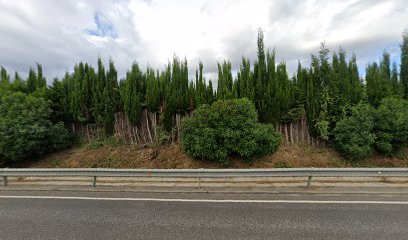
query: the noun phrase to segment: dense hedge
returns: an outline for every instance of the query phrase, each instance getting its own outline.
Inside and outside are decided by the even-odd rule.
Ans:
[[[50,121],[52,111],[48,102],[42,98],[39,98],[19,92],[3,96],[0,100],[0,158],[4,161],[18,161],[30,156],[43,154],[47,152],[64,149],[73,143],[73,136],[64,126],[61,122],[55,124]]]
[[[243,99],[225,100],[219,100],[211,105],[203,105],[194,111],[193,117],[187,118],[182,123],[181,139],[182,147],[186,153],[195,159],[216,160],[225,163],[231,155],[235,155],[248,160],[255,156],[259,156],[272,153],[276,150],[281,141],[281,137],[270,124],[262,124],[258,123],[258,117],[253,103],[244,97]]]

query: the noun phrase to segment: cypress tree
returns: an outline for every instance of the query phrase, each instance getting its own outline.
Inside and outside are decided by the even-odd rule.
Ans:
[[[209,80],[208,87],[206,93],[206,103],[211,104],[213,103],[215,98],[214,94],[213,85],[211,80]]]
[[[160,97],[158,81],[156,78],[154,70],[148,67],[147,71],[147,75],[146,96],[146,106],[149,112],[157,112],[159,111],[160,103]]]
[[[36,86],[37,78],[35,71],[31,68],[30,68],[28,77],[27,82],[27,91],[30,93],[35,91],[36,90]]]
[[[206,86],[205,81],[203,78],[203,65],[201,61],[199,63],[199,68],[197,72],[196,70],[196,81],[195,85],[196,91],[195,99],[197,106],[201,104],[205,103],[206,99]]]
[[[108,136],[112,135],[114,131],[114,121],[115,119],[114,114],[117,109],[117,105],[119,97],[118,95],[118,91],[117,72],[112,59],[109,62],[109,69],[106,76],[106,84],[103,92],[104,108],[104,126],[105,134]]]
[[[381,99],[385,97],[385,91],[381,78],[382,78],[380,70],[378,64],[374,62],[368,65],[366,71],[366,90],[368,101],[372,106],[377,107],[379,106]]]
[[[391,75],[392,91],[394,96],[400,98],[401,98],[403,93],[403,89],[399,82],[398,77],[398,72],[396,63],[394,62],[392,66]]]
[[[253,85],[251,81],[251,72],[250,61],[244,57],[242,57],[242,60],[238,74],[239,84],[239,97],[245,97],[249,99],[253,102],[255,102],[255,96],[251,93],[253,93]]]
[[[1,65],[0,76],[0,84],[5,85],[9,85],[10,83],[10,76],[11,75],[7,74],[7,70],[2,66]]]
[[[93,103],[92,114],[95,121],[99,124],[103,124],[104,120],[104,102],[103,93],[105,88],[106,80],[106,76],[104,66],[100,57],[99,57],[97,61],[97,71],[93,85]]]
[[[279,67],[280,75],[278,80],[277,73],[277,69],[275,69],[275,61],[276,53],[274,49],[271,53],[268,50],[266,58],[267,60],[267,73],[260,73],[261,74],[266,75],[263,86],[263,90],[260,94],[263,101],[259,104],[260,106],[264,105],[264,110],[259,114],[263,117],[260,117],[260,121],[270,123],[276,124],[281,119],[280,108],[280,103],[276,101],[279,97],[280,86],[285,86],[287,78],[286,69],[286,65],[284,64]],[[280,85],[280,81],[284,82]],[[259,66],[257,71],[259,72]],[[286,95],[288,93],[282,93]],[[257,77],[259,78],[259,73]],[[261,55],[263,54],[259,53]],[[259,86],[259,80],[258,83]]]
[[[349,62],[348,66],[348,70],[349,74],[348,73],[349,79],[349,90],[350,92],[348,97],[349,97],[351,103],[355,105],[359,103],[362,98],[363,92],[363,87],[360,78],[358,70],[357,62],[355,54],[353,54]]]
[[[269,101],[270,94],[267,90],[268,86],[268,76],[267,69],[265,52],[264,43],[264,37],[262,29],[258,29],[257,46],[257,54],[258,60],[257,58],[256,69],[254,66],[254,73],[256,74],[255,81],[255,107],[258,109],[259,119],[262,122],[268,122],[272,120],[267,118],[271,114],[267,114],[270,110]]]
[[[218,72],[218,81],[217,94],[217,98],[218,100],[223,99],[230,99],[233,97],[232,93],[233,83],[231,69],[231,62],[229,61],[224,60],[222,64],[218,63],[217,62]]]
[[[12,91],[18,92],[16,91],[25,92],[26,92],[26,88],[25,84],[26,82],[22,80],[18,72],[16,70],[14,74],[14,79],[10,86]]]
[[[36,64],[37,66],[37,76],[36,85],[36,89],[45,87],[46,85],[46,80],[44,76],[43,77],[42,65],[38,63]]]
[[[403,39],[401,46],[400,44],[401,52],[401,60],[400,73],[400,77],[403,88],[403,97],[408,100],[408,30],[406,30],[403,35],[402,37]]]
[[[141,110],[142,112],[140,101],[138,87],[138,82],[140,82],[143,76],[141,72],[137,63],[133,63],[130,71],[127,72],[125,81],[124,86],[125,89],[123,99],[124,106],[123,108],[130,122],[135,126],[139,123],[141,116]]]
[[[384,51],[383,56],[380,62],[380,67],[381,83],[382,87],[383,85],[384,97],[392,96],[392,88],[393,90],[391,79],[390,60],[390,56],[388,52]]]

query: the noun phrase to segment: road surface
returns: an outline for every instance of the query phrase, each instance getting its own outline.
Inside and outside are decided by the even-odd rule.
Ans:
[[[36,191],[0,191],[0,239],[175,239],[377,239],[408,239],[408,195],[385,195],[371,194],[365,195],[327,194],[191,194],[104,192]]]

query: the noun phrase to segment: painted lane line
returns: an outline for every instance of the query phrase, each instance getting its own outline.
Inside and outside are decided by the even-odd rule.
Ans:
[[[39,199],[62,200],[84,200],[107,201],[142,201],[165,202],[192,202],[215,203],[289,203],[312,204],[377,204],[400,205],[408,205],[408,201],[338,201],[316,200],[245,200],[223,199],[177,199],[155,198],[119,198],[97,197],[75,197],[53,196],[0,196],[0,199]]]

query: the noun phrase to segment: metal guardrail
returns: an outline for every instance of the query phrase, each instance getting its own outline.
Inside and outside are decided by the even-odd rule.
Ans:
[[[92,187],[96,186],[97,177],[155,177],[178,178],[198,178],[201,187],[201,178],[226,178],[243,177],[247,178],[254,177],[307,177],[307,187],[310,188],[312,181],[312,177],[408,177],[408,168],[285,168],[263,169],[118,169],[96,168],[57,168],[53,169],[49,168],[36,169],[28,168],[4,168],[0,170],[3,181],[3,187],[6,187],[8,183],[8,177],[30,177],[34,176],[45,177],[64,177],[68,176],[77,177],[92,177]]]

